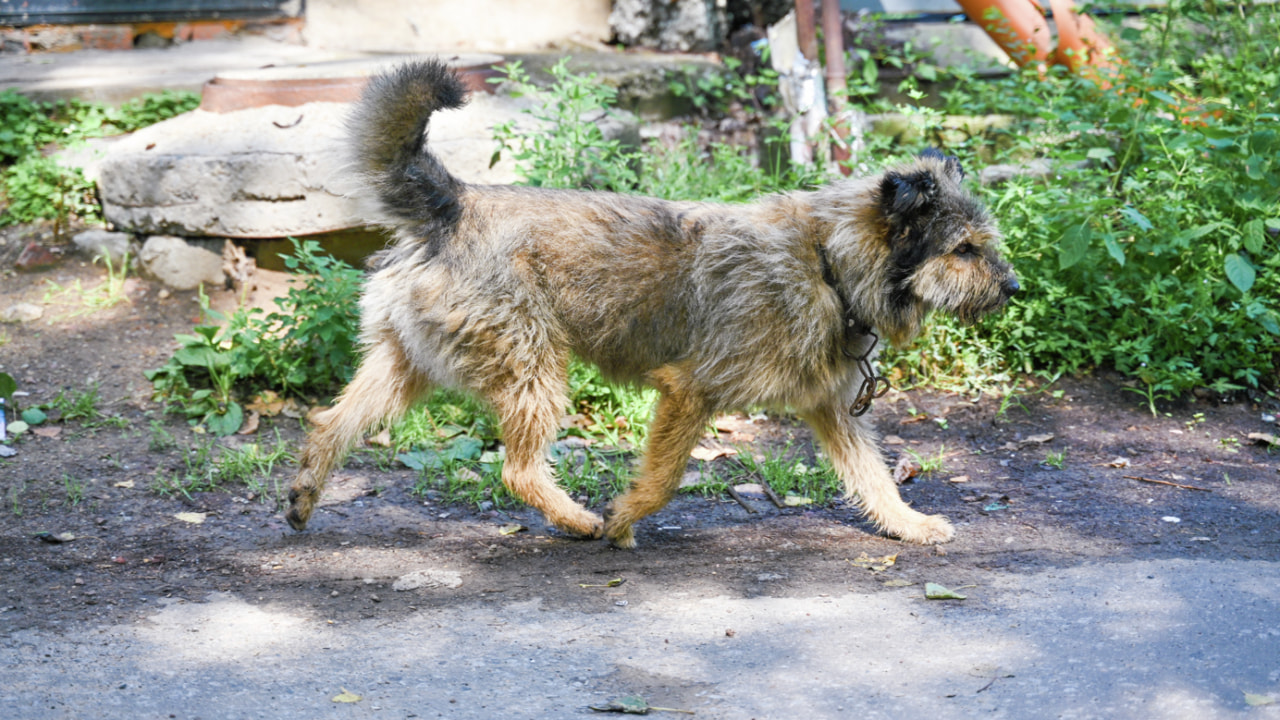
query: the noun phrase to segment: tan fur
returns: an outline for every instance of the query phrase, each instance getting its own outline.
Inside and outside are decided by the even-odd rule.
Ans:
[[[930,218],[926,234],[936,251],[894,282],[889,276],[906,240],[891,236],[902,220],[885,208],[889,175],[839,182],[815,192],[768,197],[747,206],[681,203],[605,193],[490,186],[449,187],[459,215],[438,236],[418,237],[391,211],[388,222],[402,229],[399,242],[368,280],[361,303],[366,359],[335,407],[320,419],[304,451],[288,517],[295,529],[305,527],[328,474],[361,432],[396,417],[431,387],[442,385],[470,389],[492,403],[501,421],[507,452],[503,481],[513,492],[567,532],[632,548],[634,523],[663,507],[673,496],[703,426],[714,412],[759,407],[794,410],[813,426],[852,498],[885,533],[916,543],[944,542],[954,534],[946,519],[913,511],[898,496],[867,419],[850,417],[848,409],[863,378],[851,357],[871,346],[868,335],[847,336],[847,313],[900,344],[914,338],[929,310],[940,309],[969,319],[999,308],[1017,283],[998,253],[999,234],[985,218],[967,210],[942,217],[947,197],[963,197],[959,175],[936,158],[922,158],[892,172],[927,176],[938,220]],[[612,503],[604,520],[573,502],[555,483],[545,454],[567,403],[565,372],[571,352],[597,365],[612,380],[648,383],[661,391],[641,470],[628,491]],[[894,301],[891,282],[905,288]]]

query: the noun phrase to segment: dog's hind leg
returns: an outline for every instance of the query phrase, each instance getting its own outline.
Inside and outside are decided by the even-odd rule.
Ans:
[[[846,407],[829,404],[801,415],[817,433],[837,473],[845,484],[847,499],[857,503],[870,520],[885,533],[905,541],[920,544],[935,544],[949,541],[954,535],[954,529],[944,517],[937,515],[925,515],[909,507],[901,498],[877,445],[875,435],[866,419],[851,416]]]
[[[428,389],[429,383],[408,361],[399,345],[394,340],[386,339],[372,347],[362,362],[355,376],[342,393],[334,407],[319,414],[314,418],[315,425],[302,452],[298,474],[289,491],[290,507],[285,518],[296,531],[304,529],[321,495],[326,480],[360,436],[374,426],[395,421]]]
[[[541,511],[549,523],[570,534],[586,538],[599,538],[604,527],[601,518],[578,504],[556,483],[546,457],[547,447],[554,438],[567,400],[565,381],[568,356],[510,375],[511,368],[495,374],[481,391],[498,412],[506,453],[502,474],[504,485],[525,503]]]
[[[656,407],[641,471],[625,494],[613,501],[606,512],[605,533],[611,544],[620,548],[634,548],[636,543],[632,526],[635,522],[659,510],[669,502],[677,491],[690,455],[711,413],[704,397],[688,388],[676,371],[664,368],[652,374],[652,381],[662,393]]]

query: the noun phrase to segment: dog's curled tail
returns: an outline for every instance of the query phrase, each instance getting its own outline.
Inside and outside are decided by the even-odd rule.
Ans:
[[[436,110],[460,108],[466,103],[467,89],[460,78],[442,61],[429,60],[408,63],[380,74],[371,79],[348,122],[348,130],[357,167],[374,190],[384,212],[396,220],[409,224],[418,235],[429,236],[431,228],[452,224],[460,212],[459,196],[464,184],[451,175],[439,160],[426,149],[426,129],[431,116]]]

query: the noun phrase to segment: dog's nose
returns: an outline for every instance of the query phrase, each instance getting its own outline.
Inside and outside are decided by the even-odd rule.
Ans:
[[[1020,289],[1020,284],[1016,278],[1011,277],[1002,284],[1002,290],[1005,295],[1010,297],[1017,293]]]

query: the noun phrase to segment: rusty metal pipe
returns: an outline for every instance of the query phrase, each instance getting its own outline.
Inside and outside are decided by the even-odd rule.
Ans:
[[[846,72],[844,60],[843,31],[843,24],[838,0],[822,0],[822,21],[826,66],[825,70],[827,98],[830,111],[834,115],[841,111],[845,103]]]
[[[817,50],[815,16],[814,12],[815,0],[797,0],[795,7],[797,27],[797,38],[801,54],[810,62],[817,62]]]

